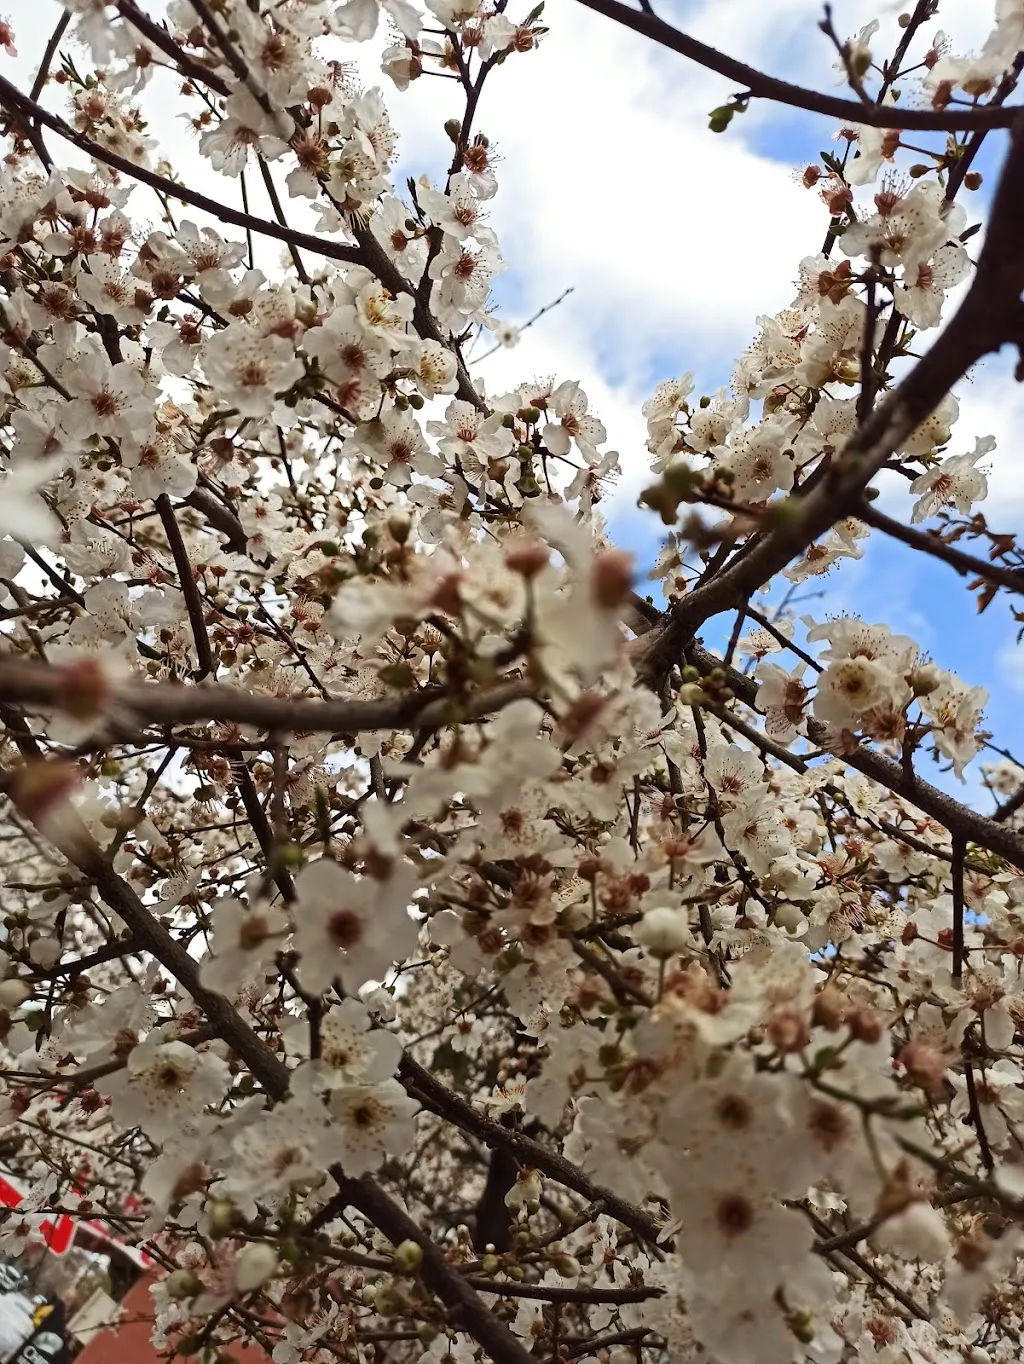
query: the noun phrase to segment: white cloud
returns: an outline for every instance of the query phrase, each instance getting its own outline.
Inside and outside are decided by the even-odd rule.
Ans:
[[[788,303],[799,257],[814,248],[824,229],[821,205],[791,180],[791,169],[749,151],[738,121],[724,138],[707,132],[707,112],[724,94],[715,78],[578,5],[555,9],[549,34],[537,52],[511,60],[491,75],[476,125],[494,139],[499,155],[499,193],[491,214],[530,311],[573,283],[577,292],[564,310],[582,312],[620,362],[640,364],[657,348],[671,347],[681,356],[715,345],[730,348],[750,333],[756,313]],[[403,134],[402,157],[407,170],[450,150],[439,128],[460,106],[455,84],[424,79],[390,102],[391,115]]]

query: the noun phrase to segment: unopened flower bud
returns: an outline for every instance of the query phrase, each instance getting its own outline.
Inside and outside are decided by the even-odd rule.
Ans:
[[[529,580],[538,574],[549,562],[550,552],[547,546],[538,544],[520,546],[506,552],[505,559],[506,566],[513,572]]]
[[[960,1239],[954,1247],[953,1256],[962,1269],[969,1273],[976,1273],[981,1270],[991,1254],[994,1244],[979,1227]]]
[[[872,58],[870,50],[865,45],[854,45],[849,53],[850,66],[855,76],[861,78],[867,73],[871,66]]]
[[[410,533],[412,526],[411,516],[405,510],[395,510],[390,513],[387,523],[389,532],[394,540],[399,544],[404,544]]]
[[[577,868],[578,875],[583,880],[587,882],[595,882],[601,870],[601,864],[599,859],[592,856],[585,856],[580,861]]]
[[[847,1002],[841,991],[833,986],[827,986],[815,996],[812,1011],[812,1021],[814,1025],[822,1027],[829,1031],[836,1031],[843,1023],[847,1010]]]
[[[652,956],[663,961],[683,951],[690,945],[692,938],[688,923],[682,911],[668,907],[658,907],[646,912],[636,929],[635,938]]]
[[[421,1246],[413,1240],[405,1240],[395,1247],[392,1258],[396,1269],[399,1273],[412,1275],[418,1272],[423,1260],[423,1252]]]
[[[786,1320],[787,1327],[800,1344],[809,1345],[813,1342],[815,1334],[815,1320],[813,1312],[808,1309],[797,1309],[788,1313]]]
[[[564,1253],[556,1253],[551,1260],[552,1266],[558,1274],[565,1278],[575,1278],[581,1273],[580,1263],[574,1256]]]
[[[698,683],[688,683],[679,688],[677,695],[678,700],[681,705],[693,707],[701,707],[709,700],[701,687]]]
[[[849,1011],[846,1016],[845,1022],[852,1036],[857,1040],[869,1045],[873,1045],[880,1041],[884,1031],[882,1020],[876,1011],[866,1006],[859,1006]]]
[[[810,1030],[804,1012],[795,1006],[780,1005],[773,1009],[768,1018],[765,1031],[767,1039],[778,1053],[783,1054],[799,1052],[805,1048],[810,1038]]]
[[[983,182],[983,177],[981,173],[976,171],[970,171],[964,177],[963,184],[970,191],[977,191],[981,186]]]
[[[16,1009],[31,996],[32,990],[22,979],[13,977],[0,982],[0,1008],[8,1011]]]
[[[59,668],[59,684],[56,696],[58,706],[76,719],[87,719],[101,714],[110,694],[109,682],[102,662],[96,658],[82,658]]]
[[[774,924],[788,933],[795,933],[805,921],[805,917],[798,907],[790,903],[783,903],[776,907],[773,917]]]
[[[942,1092],[947,1070],[947,1058],[938,1048],[917,1042],[911,1042],[902,1048],[896,1058],[897,1062],[904,1067],[908,1077],[928,1094],[937,1095]]]
[[[61,943],[55,938],[51,936],[41,936],[33,941],[29,949],[29,956],[33,964],[44,970],[50,970],[60,958],[62,950]]]
[[[401,1296],[392,1283],[383,1282],[377,1285],[374,1291],[373,1306],[377,1313],[383,1317],[393,1316],[402,1309],[403,1304]]]
[[[174,1301],[185,1301],[194,1297],[200,1292],[203,1286],[201,1281],[193,1271],[188,1269],[178,1269],[171,1272],[165,1280],[165,1285],[168,1296]]]
[[[64,804],[81,783],[81,771],[77,765],[59,760],[41,760],[28,762],[14,777],[10,792],[13,803],[22,814],[38,827],[42,827],[53,812]]]
[[[236,1217],[236,1211],[231,1202],[225,1199],[213,1199],[208,1205],[208,1224],[209,1234],[212,1239],[220,1239],[229,1234],[235,1225]]]
[[[591,920],[590,910],[587,901],[578,901],[565,909],[559,917],[559,925],[570,932],[578,932],[587,926]]]
[[[279,1262],[276,1251],[266,1242],[252,1242],[244,1247],[235,1259],[234,1270],[235,1285],[239,1292],[244,1293],[249,1292],[261,1286],[277,1272]]]
[[[597,556],[591,574],[591,587],[594,599],[604,610],[612,610],[620,606],[632,588],[633,576],[633,556],[623,551],[608,549]]]
[[[301,845],[293,842],[287,842],[278,846],[276,852],[279,863],[283,868],[291,870],[302,866],[303,856]]]

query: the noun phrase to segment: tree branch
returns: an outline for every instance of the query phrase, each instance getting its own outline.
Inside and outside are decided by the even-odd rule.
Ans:
[[[861,746],[844,758],[850,765],[903,798],[945,826],[954,835],[985,848],[1019,867],[1024,869],[1024,834],[975,811],[916,776],[912,790],[906,790],[906,779],[901,765],[865,746]],[[757,683],[734,669],[726,669],[727,684],[738,699],[755,709]],[[699,645],[693,645],[688,652],[693,664],[704,674],[722,666],[722,661]],[[808,738],[819,747],[827,746],[828,732],[821,722],[809,718],[807,722]]]
[[[447,722],[455,711],[464,719],[475,720],[535,694],[529,679],[511,679],[462,699],[450,695],[442,688],[429,688],[395,700],[361,701],[342,699],[323,701],[310,698],[262,696],[221,682],[194,687],[170,683],[133,683],[113,689],[110,711],[121,721],[123,711],[130,711],[140,722],[164,725],[215,722],[243,724],[281,733],[311,732],[352,733],[400,728],[434,729]],[[0,700],[29,706],[59,707],[65,680],[60,669],[34,663],[0,662]]]
[[[858,518],[873,528],[881,531],[911,548],[922,551],[948,564],[961,574],[973,574],[1017,594],[1024,594],[1024,569],[1015,569],[970,555],[945,541],[937,532],[921,530],[906,525],[882,512],[870,504],[864,504],[857,512]]]
[[[235,209],[145,168],[95,142],[26,96],[4,77],[0,76],[0,105],[24,118],[34,118],[96,160],[164,194],[201,210],[223,222],[305,249],[325,258],[359,264],[363,263],[363,254],[358,247],[333,242],[321,236],[305,233]]]
[[[586,7],[734,82],[744,93],[856,125],[930,132],[989,129],[1010,127],[1017,110],[1004,108],[931,111],[899,109],[889,105],[869,105],[819,93],[770,76],[722,53],[676,28],[646,10],[635,10],[620,0],[578,0]]]
[[[200,682],[204,677],[216,675],[216,667],[204,618],[202,601],[196,583],[193,570],[169,496],[165,493],[156,498],[156,507],[173,556],[179,582],[184,598],[197,653],[198,668],[195,677]]]
[[[570,1161],[518,1131],[508,1128],[479,1112],[437,1079],[406,1052],[400,1061],[399,1076],[414,1095],[425,1107],[454,1123],[461,1129],[485,1141],[489,1146],[504,1145],[525,1163],[579,1193],[590,1202],[601,1201],[607,1213],[632,1230],[646,1242],[656,1244],[663,1230],[653,1216],[590,1180]]]
[[[901,383],[878,405],[810,491],[796,494],[773,508],[776,528],[751,544],[728,568],[677,602],[662,627],[635,648],[634,659],[640,676],[656,691],[669,666],[702,623],[720,612],[741,605],[838,520],[859,508],[864,488],[897,448],[934,410],[950,390],[979,359],[1021,336],[1021,293],[1024,288],[1024,240],[1019,229],[1024,217],[1024,123],[1018,120],[996,196],[984,247],[968,294],[946,329]]]

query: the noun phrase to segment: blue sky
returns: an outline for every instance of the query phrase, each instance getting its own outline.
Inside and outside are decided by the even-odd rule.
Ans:
[[[728,84],[568,0],[549,0],[545,18],[551,29],[537,53],[514,57],[495,72],[481,102],[476,127],[489,135],[498,157],[499,194],[489,207],[509,269],[496,283],[495,299],[502,315],[517,323],[573,285],[575,293],[524,336],[519,348],[498,353],[477,370],[495,394],[538,374],[581,380],[621,456],[625,475],[610,514],[615,538],[635,551],[641,570],[651,563],[663,534],[658,518],[636,510],[636,495],[648,480],[641,405],[659,380],[692,369],[699,393],[727,384],[734,356],[756,335],[756,317],[789,305],[800,259],[819,250],[828,220],[820,201],[797,184],[798,171],[833,142],[834,123],[757,102],[720,137],[707,131],[707,113],[734,92]],[[1003,743],[1024,749],[1024,674],[1008,607],[1001,598],[980,619],[962,581],[951,570],[873,535],[864,561],[844,564],[823,582],[828,596],[807,606],[817,614],[852,610],[911,634],[944,665],[990,690],[989,721]],[[840,92],[817,0],[669,0],[660,10],[712,44],[788,79]],[[987,513],[998,528],[1013,529],[1024,514],[1024,472],[1017,473],[1016,434],[1024,425],[1024,395],[1006,380],[1010,361],[988,361],[961,390],[962,415],[950,450],[971,450],[977,435],[998,437]],[[440,181],[452,153],[442,123],[462,111],[455,82],[422,79],[401,95],[379,74],[379,41],[335,54],[357,62],[365,85],[380,84],[401,140],[396,185],[427,172]],[[15,71],[32,68],[60,11],[55,0],[13,0],[8,9],[21,51]],[[991,0],[945,0],[929,32],[944,27],[960,53],[978,49],[992,24]],[[838,31],[849,35],[874,16],[884,22],[874,50],[884,57],[895,45],[900,4],[845,0],[834,7]],[[195,187],[222,193],[180,123],[171,127],[166,151]],[[986,174],[983,192],[965,198],[969,213],[982,216],[1001,152],[995,139],[977,166]],[[157,111],[160,82],[146,99],[151,119],[162,130],[170,125]],[[289,204],[290,221],[305,226],[301,205]],[[894,514],[910,512],[905,498],[889,505]],[[253,211],[266,211],[255,187]]]

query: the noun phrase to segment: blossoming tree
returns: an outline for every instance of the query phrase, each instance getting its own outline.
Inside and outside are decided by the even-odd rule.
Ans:
[[[842,125],[840,148],[803,171],[807,193],[821,194],[824,249],[801,260],[793,305],[770,318],[710,397],[685,376],[661,383],[645,407],[652,474],[641,500],[666,538],[646,597],[602,519],[618,459],[571,373],[488,392],[466,344],[481,328],[516,339],[489,310],[490,283],[504,266],[487,208],[501,187],[483,125],[487,84],[532,57],[550,17],[515,0],[371,0],[175,0],[157,14],[129,0],[66,0],[29,89],[0,74],[7,147],[0,184],[0,635],[2,1160],[31,1190],[0,1236],[13,1249],[56,1214],[100,1220],[167,1269],[155,1288],[158,1345],[209,1362],[248,1338],[285,1364],[337,1361],[802,1361],[1017,1360],[1024,1328],[1024,770],[983,729],[984,692],[881,622],[793,617],[788,589],[861,557],[870,534],[939,561],[1013,631],[1024,570],[1012,527],[980,514],[992,441],[957,431],[956,385],[983,356],[1024,340],[1024,128],[1010,98],[1024,62],[1024,4],[1001,0],[981,54],[961,59],[928,30],[936,0],[917,0],[887,58],[824,20],[847,91],[823,96],[751,69],[620,0],[582,3],[736,83],[736,97],[711,113],[711,138],[756,99],[779,100]],[[392,183],[395,140],[380,91],[358,88],[343,59],[387,24],[386,82],[448,78],[465,96],[445,180]],[[219,194],[200,193],[173,171],[136,101],[155,76],[193,127]],[[961,200],[987,135],[1012,130],[984,233]],[[907,481],[915,500],[909,524],[879,508],[885,478]],[[984,808],[949,794],[972,763],[992,798]],[[933,757],[950,776],[931,785],[919,771]],[[273,213],[249,212],[256,181]]]

